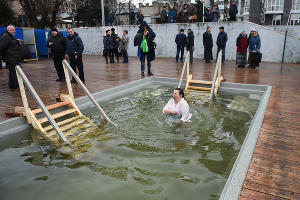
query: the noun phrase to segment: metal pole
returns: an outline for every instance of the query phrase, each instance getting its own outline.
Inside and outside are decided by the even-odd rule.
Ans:
[[[24,24],[24,0],[22,0],[22,28]]]
[[[292,10],[290,10],[289,17],[287,23],[286,27],[287,26],[285,33],[285,36],[283,50],[282,58],[281,67],[281,71],[282,73],[284,60],[285,52],[286,42],[288,30],[288,26],[290,21],[291,15]]]
[[[104,7],[104,0],[101,0],[101,11],[102,15],[101,13],[102,19],[102,26],[105,26],[105,20]]]

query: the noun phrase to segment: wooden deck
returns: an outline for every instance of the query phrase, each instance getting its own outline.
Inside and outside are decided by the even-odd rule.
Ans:
[[[240,197],[241,200],[250,199],[256,200],[285,199],[300,199],[300,130],[300,64],[284,64],[282,73],[278,63],[262,63],[260,69],[241,69],[234,67],[234,62],[228,61],[221,71],[227,82],[273,85],[271,96],[260,135],[244,185]],[[87,87],[93,92],[99,91],[133,81],[141,78],[139,60],[135,57],[130,59],[130,64],[110,64],[106,65],[103,57],[97,56],[84,56],[84,67]],[[43,61],[25,63],[24,71],[46,105],[56,103],[56,98],[61,93],[67,93],[66,84],[55,82],[56,74],[52,60],[41,60]],[[22,106],[21,97],[19,91],[10,91],[7,86],[8,76],[8,69],[1,69],[0,72],[0,122],[8,118],[3,114],[7,111],[12,111],[14,106]],[[176,64],[173,58],[158,58],[153,64],[153,73],[157,76],[171,77],[180,78],[182,64]],[[190,69],[195,79],[211,80],[215,67],[215,63],[206,64],[202,60],[196,59]],[[75,98],[83,95],[78,85],[73,85]],[[30,103],[35,105],[34,101],[28,94]]]

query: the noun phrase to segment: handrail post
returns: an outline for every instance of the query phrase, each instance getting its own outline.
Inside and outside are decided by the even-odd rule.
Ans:
[[[190,60],[189,62],[190,58],[190,52],[188,51],[186,58],[187,68],[186,76],[186,80],[187,82],[190,74],[189,66]]]
[[[212,99],[214,95],[215,85],[217,78],[219,70],[219,67],[221,63],[221,59],[222,51],[221,49],[218,54],[218,56],[215,70],[213,78],[212,86],[210,95],[209,100],[211,100]]]
[[[63,67],[65,75],[67,85],[68,91],[70,97],[74,102],[74,97],[72,87],[71,85],[69,73],[66,67],[65,68],[65,64],[63,61]]]
[[[20,67],[21,66],[16,66],[16,69],[22,79],[32,95],[39,106],[43,111],[46,116],[56,132],[63,141],[71,146],[73,145],[67,140],[67,139],[60,129],[59,128],[57,124],[52,117],[50,113],[47,109],[31,84],[24,73]]]
[[[186,56],[185,60],[181,74],[180,79],[178,84],[178,88],[182,87],[181,86],[183,77],[186,70],[187,63],[189,52],[188,50]]]
[[[99,104],[98,104],[96,100],[89,91],[86,87],[82,82],[80,79],[70,66],[68,62],[64,59],[63,62],[65,64],[66,68],[71,74],[73,77],[77,82],[82,89],[92,102],[95,105],[105,118],[106,120],[116,126],[117,126],[114,122],[110,120],[110,119],[106,114]]]

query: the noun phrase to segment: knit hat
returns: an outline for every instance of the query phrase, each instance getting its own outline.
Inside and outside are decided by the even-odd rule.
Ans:
[[[223,29],[224,31],[224,27],[222,26],[220,27],[219,28],[219,29]]]
[[[58,32],[58,31],[54,26],[53,28],[52,26],[51,31],[55,31]]]

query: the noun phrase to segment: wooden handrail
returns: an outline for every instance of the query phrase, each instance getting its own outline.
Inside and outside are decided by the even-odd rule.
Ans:
[[[178,84],[178,88],[182,87],[181,86],[183,77],[186,69],[187,63],[189,63],[190,56],[190,52],[188,51],[187,51],[185,60],[181,74],[180,79]],[[187,72],[187,78],[189,74]]]
[[[63,63],[64,71],[69,71],[73,77],[77,82],[84,92],[89,98],[91,101],[102,114],[106,120],[116,126],[118,125],[116,124],[109,118],[101,107],[97,102],[93,96],[85,86],[77,75],[73,70],[67,61],[64,59],[62,63]],[[66,79],[68,86],[69,84],[71,89],[71,85],[70,80],[68,76],[68,73],[66,73]],[[69,95],[71,91],[69,90]],[[68,88],[69,89],[69,85]]]
[[[215,70],[213,78],[212,86],[210,95],[209,100],[211,100],[213,98],[214,94],[215,86],[217,79],[217,77],[220,78],[219,76],[221,76],[221,62],[222,50],[220,50],[218,54],[218,56]]]

